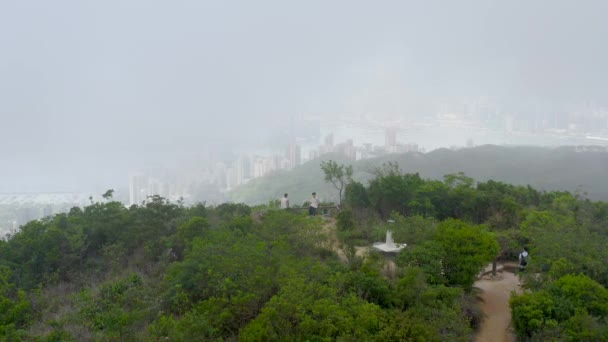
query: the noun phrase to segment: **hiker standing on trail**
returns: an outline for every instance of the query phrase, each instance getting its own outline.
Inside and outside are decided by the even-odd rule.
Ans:
[[[526,267],[528,263],[529,259],[529,255],[528,248],[524,246],[524,250],[519,254],[519,268],[520,270],[524,270]]]
[[[283,209],[289,209],[290,205],[287,192],[285,193],[283,197],[280,200],[280,208]]]
[[[317,209],[320,203],[319,199],[316,197],[316,193],[314,191],[312,194],[312,197],[309,201],[309,215],[311,216],[315,216],[317,212]]]

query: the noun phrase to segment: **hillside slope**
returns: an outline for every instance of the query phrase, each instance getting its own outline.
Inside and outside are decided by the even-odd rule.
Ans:
[[[608,183],[605,179],[608,168],[608,152],[577,152],[571,147],[552,148],[534,147],[510,147],[485,145],[473,148],[457,150],[440,149],[425,154],[419,153],[396,154],[352,163],[355,171],[355,179],[365,181],[373,177],[369,172],[386,162],[393,161],[397,162],[403,171],[409,173],[418,172],[423,178],[442,179],[445,174],[462,172],[478,181],[485,181],[491,179],[517,185],[530,185],[541,190],[561,190],[586,192],[588,197],[595,200],[608,200]],[[228,194],[231,201],[253,204],[266,203],[271,200],[277,199],[285,192],[289,194],[293,204],[299,205],[315,190],[323,200],[335,200],[338,196],[330,184],[325,183],[319,165],[322,160],[332,159],[344,163],[351,163],[335,155],[326,155],[319,159],[309,162],[290,171],[281,172],[270,176],[254,180]]]

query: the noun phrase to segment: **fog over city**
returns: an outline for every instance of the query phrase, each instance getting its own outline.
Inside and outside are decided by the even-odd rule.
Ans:
[[[608,0],[14,0],[0,0],[0,341],[608,341],[608,29]]]
[[[378,139],[384,140],[384,129],[391,125],[433,127],[440,121],[450,121],[455,134],[462,133],[461,125],[500,132],[548,133],[608,137],[608,46],[607,1],[441,1],[417,2],[312,1],[298,2],[274,1],[72,1],[3,1],[0,10],[0,193],[83,192],[113,188],[128,191],[129,175],[154,169],[158,176],[179,177],[178,169],[195,170],[198,164],[223,162],[228,170],[240,152],[254,154],[286,150],[294,132],[307,125],[313,128],[301,136],[311,145],[322,145],[324,136],[333,132],[337,145],[342,127],[377,125]],[[455,135],[453,140],[443,131],[425,142],[399,132],[399,140],[420,151],[465,144],[469,137],[475,144],[486,143],[475,135]],[[505,144],[527,143],[502,137],[486,141]],[[374,143],[352,133],[354,144]],[[303,148],[302,159],[310,158]]]

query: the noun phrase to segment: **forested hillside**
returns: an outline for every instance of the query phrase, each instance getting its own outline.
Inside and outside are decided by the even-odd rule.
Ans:
[[[367,185],[348,179],[342,209],[335,217],[309,217],[301,211],[280,210],[271,205],[253,207],[229,203],[210,208],[202,204],[190,207],[153,196],[140,206],[125,207],[106,193],[106,201],[27,224],[0,243],[0,340],[47,341],[377,341],[470,341],[482,319],[474,283],[481,270],[492,260],[515,260],[524,246],[529,247],[531,258],[522,278],[525,292],[511,299],[514,328],[523,340],[608,340],[608,272],[604,266],[608,256],[608,203],[594,202],[569,192],[549,192],[493,181],[477,182],[461,173],[447,175],[441,180],[424,179],[420,175],[404,173],[397,164],[388,163],[378,168]],[[392,229],[395,241],[409,244],[395,259],[379,253],[355,253],[383,238],[387,229]]]
[[[404,172],[419,173],[422,177],[441,180],[444,174],[463,172],[478,181],[495,180],[517,185],[530,185],[540,190],[555,191],[585,192],[590,199],[608,201],[608,184],[605,180],[605,170],[608,170],[608,152],[578,151],[571,147],[552,148],[532,147],[510,147],[486,145],[480,147],[456,150],[439,149],[428,153],[409,153],[353,162],[356,181],[366,182],[374,177],[372,171],[390,161],[396,161]],[[251,204],[259,204],[278,199],[286,191],[296,202],[302,202],[315,190],[323,200],[336,200],[335,194],[330,185],[323,182],[323,178],[319,165],[322,161],[331,159],[348,163],[337,155],[327,155],[318,160],[309,162],[289,172],[281,172],[268,177],[254,180],[238,188],[229,195],[233,201]]]

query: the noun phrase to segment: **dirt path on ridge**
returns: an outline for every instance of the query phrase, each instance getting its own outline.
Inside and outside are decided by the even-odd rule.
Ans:
[[[517,340],[511,326],[511,313],[509,305],[509,300],[512,291],[520,292],[521,290],[518,285],[519,279],[512,271],[517,265],[505,264],[506,267],[493,278],[490,274],[482,277],[473,285],[482,290],[481,297],[483,300],[481,303],[481,308],[486,317],[477,334],[475,341],[480,342],[513,342]]]
[[[333,218],[328,218],[323,225],[322,232],[327,235],[328,240],[326,243],[325,247],[330,250],[335,252],[338,256],[342,262],[348,262],[348,258],[343,250],[341,245],[337,236],[336,227],[336,220]],[[355,255],[360,257],[364,257],[369,251],[369,246],[355,246]]]

